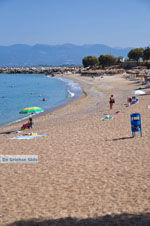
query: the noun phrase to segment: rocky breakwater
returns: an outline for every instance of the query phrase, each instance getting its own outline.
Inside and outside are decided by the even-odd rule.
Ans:
[[[42,74],[54,76],[57,75],[62,75],[62,74],[70,72],[71,73],[76,73],[80,70],[79,69],[78,67],[1,67],[0,69],[0,73],[7,74]]]

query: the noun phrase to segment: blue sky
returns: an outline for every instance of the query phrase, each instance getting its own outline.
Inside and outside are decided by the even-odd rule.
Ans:
[[[33,45],[38,43],[41,44],[56,44],[71,43],[80,45],[85,44],[103,44],[115,47],[144,47],[150,45],[150,0],[0,0],[0,45],[6,45],[17,44],[19,43]]]

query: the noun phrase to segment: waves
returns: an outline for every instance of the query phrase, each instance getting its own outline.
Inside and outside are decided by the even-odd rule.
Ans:
[[[67,88],[68,95],[68,99],[70,100],[78,98],[82,95],[81,86],[77,83],[73,81],[63,77],[57,77],[56,79],[60,80],[66,84]]]

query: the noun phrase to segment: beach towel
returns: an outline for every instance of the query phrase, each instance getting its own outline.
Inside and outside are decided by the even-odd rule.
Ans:
[[[31,139],[42,136],[45,136],[49,134],[43,134],[31,133],[33,134],[29,134],[20,136],[13,137],[9,139],[29,139],[27,140]]]
[[[106,117],[99,119],[102,120],[106,120],[114,118],[113,117],[109,115],[106,116]]]
[[[122,112],[118,111],[117,110],[116,114],[120,114]]]
[[[143,82],[142,85],[147,85],[148,82],[146,81],[147,82]]]
[[[130,107],[130,103],[124,105],[127,107]]]
[[[139,102],[139,99],[138,98],[134,100],[133,99],[132,104],[135,104]]]
[[[108,113],[102,113],[99,115],[108,115]]]

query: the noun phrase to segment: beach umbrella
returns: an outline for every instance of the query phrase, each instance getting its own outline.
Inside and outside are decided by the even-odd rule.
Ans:
[[[145,94],[145,92],[141,90],[136,90],[131,92],[133,93],[131,94],[137,95],[141,95]]]
[[[44,110],[42,108],[38,107],[28,107],[30,108],[25,108],[18,113],[22,114],[26,114],[27,112],[27,114],[36,113],[43,112]]]

